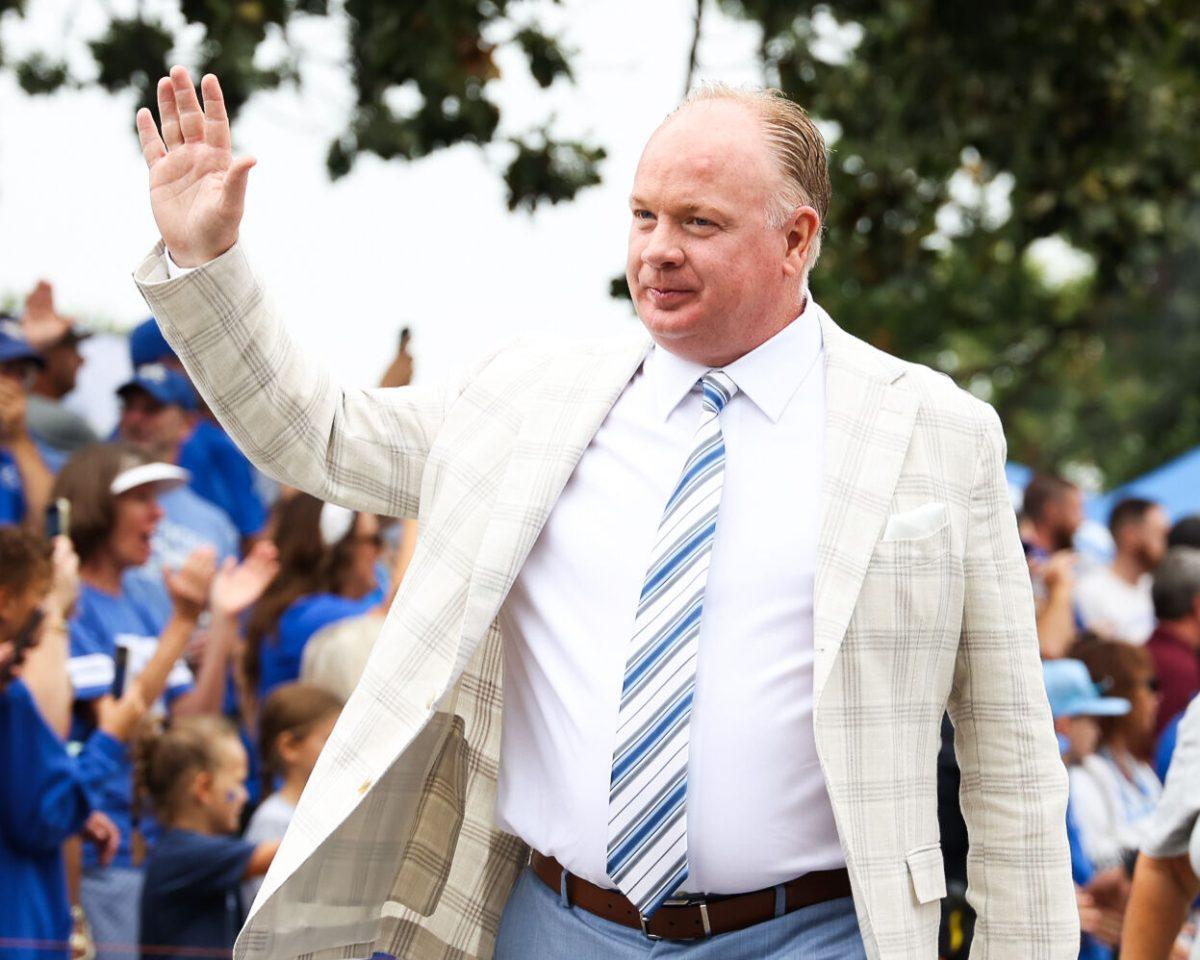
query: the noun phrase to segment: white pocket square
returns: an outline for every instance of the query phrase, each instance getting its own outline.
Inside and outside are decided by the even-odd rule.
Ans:
[[[938,502],[932,502],[911,510],[889,516],[881,541],[896,541],[920,539],[938,531],[947,521],[946,504]]]

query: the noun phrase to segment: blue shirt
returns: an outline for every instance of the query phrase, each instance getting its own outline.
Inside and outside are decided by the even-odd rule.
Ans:
[[[323,627],[347,618],[363,614],[382,601],[383,591],[379,587],[358,600],[327,593],[308,595],[293,602],[281,617],[275,635],[266,638],[260,650],[260,669],[259,692],[260,703],[276,686],[299,679],[304,648],[311,637]]]
[[[1070,849],[1073,879],[1077,886],[1086,886],[1095,877],[1095,867],[1085,851],[1077,822],[1072,807],[1068,799],[1066,818],[1067,835]],[[1113,955],[1112,949],[1096,940],[1088,934],[1081,934],[1080,960],[1110,960]]]
[[[1155,772],[1164,784],[1177,742],[1179,725],[1186,711],[1182,711],[1174,717],[1162,731],[1154,755]]]
[[[0,524],[19,524],[24,520],[26,508],[22,479],[15,460],[8,449],[0,447]]]
[[[79,831],[98,802],[98,789],[126,760],[126,748],[106,734],[97,731],[88,740],[79,758],[72,758],[58,736],[49,728],[24,684],[17,679],[0,696],[0,842],[0,939],[65,942],[72,931],[61,845],[69,837]],[[68,950],[36,949],[7,946],[0,951],[7,960],[38,960],[66,958]]]
[[[162,945],[188,949],[177,953],[170,950],[143,950],[143,960],[164,960],[178,956],[195,956],[198,949],[231,950],[245,915],[240,895],[240,885],[256,845],[234,837],[206,835],[187,830],[171,828],[163,831],[147,862],[142,896],[140,943],[143,948]]]
[[[83,584],[70,627],[71,656],[68,664],[77,703],[95,700],[111,690],[115,672],[115,652],[118,645],[128,648],[127,679],[138,676],[155,651],[164,624],[147,606],[125,592],[116,597]],[[121,841],[114,865],[132,867],[132,838],[134,822],[132,764],[127,761],[106,778],[100,788],[98,807],[110,817],[121,832]],[[191,669],[180,659],[169,674],[165,699],[166,705],[193,688]],[[147,811],[139,818],[138,826],[148,842],[153,841],[156,829]],[[87,723],[77,718],[73,738],[80,739],[90,731]],[[84,847],[84,866],[97,866],[96,853],[91,847]]]
[[[178,464],[191,472],[191,488],[202,497],[223,510],[243,537],[259,533],[267,520],[267,508],[257,488],[254,468],[233,442],[216,424],[202,419],[197,424],[192,434],[184,443],[180,451]]]
[[[229,557],[238,558],[241,539],[237,529],[223,511],[187,487],[179,487],[157,497],[164,514],[157,526],[151,541],[151,558],[145,565],[128,570],[123,577],[124,584],[163,624],[171,617],[173,609],[163,576],[164,569],[178,570],[195,549],[209,545],[216,550],[218,565]]]

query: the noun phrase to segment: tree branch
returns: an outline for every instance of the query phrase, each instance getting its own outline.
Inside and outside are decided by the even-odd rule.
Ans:
[[[694,16],[694,31],[689,54],[688,65],[684,88],[684,96],[690,91],[697,63],[698,50],[701,34],[703,12],[705,5],[705,0],[696,0],[696,8]]]

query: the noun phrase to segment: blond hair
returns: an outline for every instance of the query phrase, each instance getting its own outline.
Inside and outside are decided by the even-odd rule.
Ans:
[[[781,175],[782,185],[769,202],[766,212],[768,226],[775,229],[785,227],[798,207],[810,206],[818,213],[821,224],[811,243],[805,273],[815,265],[820,254],[822,234],[832,193],[824,138],[805,110],[776,88],[744,87],[706,80],[690,90],[670,116],[695,103],[718,100],[729,100],[745,105],[757,114],[763,126],[768,146],[776,161]]]

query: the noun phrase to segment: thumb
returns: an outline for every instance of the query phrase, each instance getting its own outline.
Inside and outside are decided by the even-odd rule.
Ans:
[[[223,191],[223,203],[225,207],[240,214],[244,206],[244,201],[250,170],[257,164],[254,157],[239,157],[233,161],[226,172]]]

